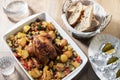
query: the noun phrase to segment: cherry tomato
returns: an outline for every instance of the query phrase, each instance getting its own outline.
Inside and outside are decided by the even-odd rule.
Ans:
[[[81,58],[78,56],[75,60],[79,63],[81,63]]]
[[[67,76],[70,72],[70,69],[66,68],[68,69],[65,69],[65,73]]]

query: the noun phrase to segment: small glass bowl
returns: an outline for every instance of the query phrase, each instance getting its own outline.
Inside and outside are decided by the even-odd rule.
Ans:
[[[7,76],[13,73],[15,69],[14,66],[14,59],[13,61],[12,57],[9,57],[8,56],[0,58],[0,72],[5,76]]]

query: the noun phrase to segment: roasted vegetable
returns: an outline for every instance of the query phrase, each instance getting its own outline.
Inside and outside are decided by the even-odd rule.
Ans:
[[[81,64],[76,61],[74,61],[73,63],[72,61],[72,65],[75,67],[77,67]]]
[[[38,78],[42,75],[42,71],[40,71],[36,68],[32,69],[32,70],[28,72],[33,78]]]
[[[72,50],[73,49],[70,45],[66,46],[68,47],[68,50]]]
[[[48,23],[47,26],[48,29],[50,30],[54,30],[54,27],[52,23]]]
[[[67,55],[67,56],[69,59],[72,55],[72,51],[70,49],[69,51],[65,51],[63,54]]]
[[[25,25],[23,28],[24,32],[28,32],[30,30],[30,26],[29,25]]]
[[[50,31],[47,33],[51,36],[52,40],[56,38],[56,34],[52,31]]]
[[[49,66],[51,69],[53,66],[54,62],[52,61],[50,61]]]
[[[58,46],[60,44],[61,40],[59,39],[55,39],[55,42]]]
[[[12,42],[13,41],[7,40],[8,45],[11,46],[13,45]]]
[[[83,60],[79,57],[81,56],[78,56],[74,59],[79,63],[83,62],[81,61]]]
[[[67,40],[66,39],[62,39],[60,43],[60,46],[63,47],[67,45]]]
[[[70,69],[66,69],[65,71],[65,75],[68,75],[70,73]]]
[[[42,23],[43,28],[44,26],[45,28],[48,24],[48,22],[44,21]]]
[[[26,42],[26,38],[21,38],[19,39],[18,40],[18,44],[22,46],[23,48],[25,46],[27,41]]]
[[[29,55],[27,51],[26,50],[22,50],[21,55],[23,59],[26,59]]]
[[[62,62],[66,62],[68,59],[67,55],[63,54],[60,56],[60,58]]]
[[[10,40],[14,40],[15,39],[14,35],[10,35]]]
[[[61,80],[61,78],[65,76],[65,73],[60,72],[56,72],[55,77],[56,78],[58,78],[55,80]]]
[[[65,68],[64,64],[61,63],[57,63],[56,66],[56,70],[61,71],[63,71]]]
[[[16,38],[22,38],[26,36],[27,35],[21,32],[18,32],[16,36],[18,37]]]
[[[27,63],[29,68],[30,69],[31,69],[33,65],[33,62],[30,58]]]
[[[42,30],[43,28],[44,27],[38,26],[37,25],[37,30]]]
[[[45,66],[43,70],[42,80],[51,80],[52,76],[52,73],[48,70],[48,66]]]

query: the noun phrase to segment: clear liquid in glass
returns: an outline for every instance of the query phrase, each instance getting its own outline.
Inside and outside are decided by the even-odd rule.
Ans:
[[[4,57],[0,58],[0,72],[4,75],[6,76],[12,74],[14,71],[14,62],[12,58],[10,57]]]
[[[3,8],[4,11],[9,18],[15,21],[19,21],[24,18],[28,16],[29,16],[30,12],[29,11],[27,3],[25,1],[21,1],[17,0],[19,1],[12,1],[5,6]]]

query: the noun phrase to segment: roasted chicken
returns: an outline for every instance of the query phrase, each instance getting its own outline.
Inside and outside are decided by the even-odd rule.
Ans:
[[[56,50],[54,46],[52,44],[52,38],[48,35],[50,34],[45,34],[43,35],[38,35],[34,36],[32,42],[31,40],[31,44],[30,42],[29,44],[26,48],[26,49],[30,55],[32,55],[36,56],[39,62],[39,63],[44,64],[44,65],[48,63],[50,59],[54,60],[57,56]]]

